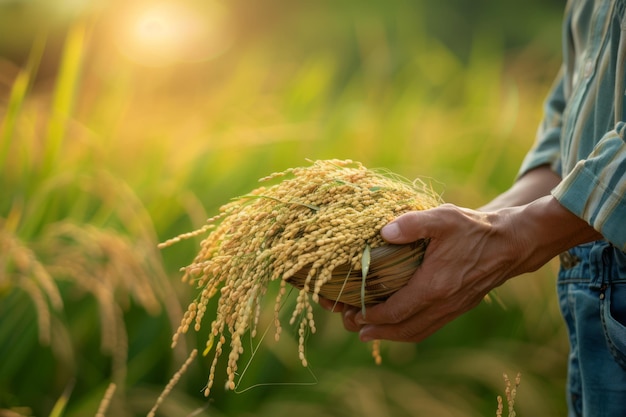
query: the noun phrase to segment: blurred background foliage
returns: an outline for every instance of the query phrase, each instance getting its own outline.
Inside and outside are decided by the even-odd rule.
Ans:
[[[0,0],[0,416],[95,416],[110,383],[117,384],[106,414],[120,416],[145,415],[193,347],[203,348],[206,333],[192,334],[173,351],[170,338],[195,290],[179,282],[178,268],[191,261],[200,240],[190,240],[159,252],[156,243],[199,227],[227,200],[257,187],[256,180],[270,173],[306,163],[305,159],[347,158],[432,182],[445,201],[474,208],[510,185],[523,156],[533,140],[545,95],[560,62],[560,20],[564,1],[457,0],[231,1],[197,0]],[[367,347],[342,329],[339,318],[318,309],[318,333],[308,339],[309,370],[298,364],[296,343],[288,335],[276,344],[271,336],[248,342],[260,346],[235,393],[214,389],[209,401],[201,395],[210,361],[200,355],[157,411],[162,416],[482,416],[495,414],[496,396],[503,393],[502,373],[523,373],[516,409],[519,415],[564,415],[563,397],[567,344],[554,296],[554,264],[499,288],[500,303],[485,303],[420,344],[383,343],[383,365],[375,366]]]

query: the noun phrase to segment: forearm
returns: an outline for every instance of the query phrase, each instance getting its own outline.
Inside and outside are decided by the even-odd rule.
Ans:
[[[493,216],[495,229],[499,228],[512,239],[517,240],[510,246],[515,249],[516,254],[511,254],[513,259],[518,258],[517,262],[512,262],[509,277],[532,271],[538,268],[560,253],[577,245],[603,238],[601,234],[594,229],[585,221],[575,215],[564,207],[551,194],[537,199],[526,205],[498,210],[488,216]]]
[[[545,165],[528,172],[514,183],[509,190],[501,194],[490,202],[477,210],[482,211],[492,211],[503,208],[519,206],[527,204],[541,197],[549,195],[551,190],[560,182],[561,178],[546,165]]]

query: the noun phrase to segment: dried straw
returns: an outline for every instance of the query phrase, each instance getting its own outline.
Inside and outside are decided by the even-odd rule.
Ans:
[[[403,245],[387,245],[378,247],[371,250],[369,271],[364,283],[361,270],[353,270],[350,265],[344,264],[337,267],[333,270],[332,277],[319,289],[319,295],[327,299],[358,307],[375,304],[385,301],[388,297],[404,286],[422,262],[424,253],[428,244],[428,240],[420,240],[411,244]],[[299,289],[303,288],[310,271],[310,267],[305,267],[286,280],[286,281]]]

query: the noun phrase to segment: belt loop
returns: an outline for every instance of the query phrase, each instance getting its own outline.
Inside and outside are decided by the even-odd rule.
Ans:
[[[609,286],[612,284],[613,266],[612,258],[609,252],[613,250],[613,246],[610,244],[603,249],[602,254],[603,272],[602,283],[603,287]]]

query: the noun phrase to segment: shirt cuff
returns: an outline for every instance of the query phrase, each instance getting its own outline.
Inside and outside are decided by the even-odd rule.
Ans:
[[[612,131],[596,148],[589,158],[578,162],[574,168],[552,192],[553,196],[566,208],[587,222],[604,236],[611,243],[622,251],[626,251],[626,145],[617,131]]]

